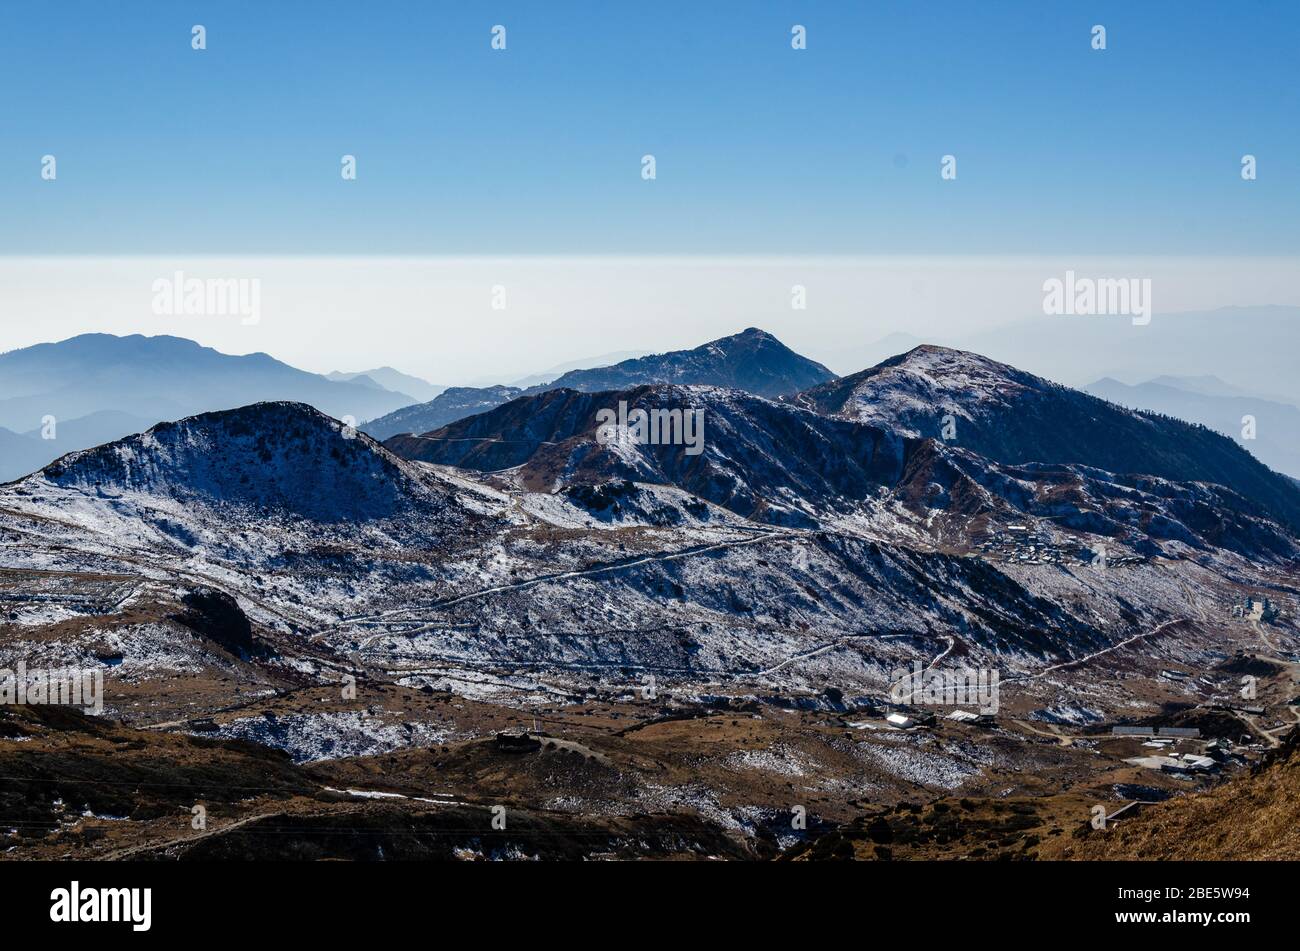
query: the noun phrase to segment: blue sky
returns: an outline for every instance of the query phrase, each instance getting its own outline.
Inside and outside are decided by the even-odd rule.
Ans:
[[[0,253],[505,254],[929,253],[1286,254],[1300,252],[1300,3],[1279,2],[955,2],[616,3],[266,2],[15,2],[0,8]],[[941,182],[938,163],[945,152],[958,156],[958,180]],[[1259,181],[1240,180],[1240,156],[1258,155]],[[500,22],[509,30],[506,52],[489,49],[490,28]],[[40,180],[40,156],[57,156],[58,181]],[[342,154],[357,155],[358,181],[339,178]],[[790,26],[807,26],[808,50],[790,50]],[[640,156],[657,156],[658,180],[641,181]],[[192,24],[207,26],[208,50],[190,50]],[[1088,46],[1093,23],[1108,27],[1108,50]]]

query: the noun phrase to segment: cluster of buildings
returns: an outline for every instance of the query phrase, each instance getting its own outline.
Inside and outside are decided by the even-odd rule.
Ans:
[[[1022,524],[1011,524],[1002,529],[992,529],[976,548],[987,556],[1000,556],[1003,563],[1038,564],[1097,564],[1099,553],[1087,548],[1059,543],[1042,533]],[[1104,557],[1104,568],[1122,567],[1144,563],[1146,559],[1139,555],[1117,555]]]
[[[977,547],[984,555],[999,556],[1005,562],[1033,564],[1061,564],[1081,561],[1077,553],[1055,543],[1024,525],[1009,525],[1004,529],[994,529]]]
[[[938,718],[934,712],[903,706],[897,706],[882,717],[886,726],[894,729],[907,730],[918,728],[931,728],[937,726]],[[994,725],[997,718],[991,714],[957,708],[945,715],[944,719],[960,723],[986,727]],[[857,729],[871,728],[871,723],[864,721],[846,722],[847,726]]]
[[[1201,753],[1174,750],[1179,741],[1200,740],[1201,729],[1194,727],[1144,726],[1113,726],[1111,736],[1145,739],[1141,746],[1153,750],[1151,754],[1124,759],[1131,765],[1177,774],[1207,773],[1216,771],[1234,755],[1232,742],[1217,737],[1205,743]]]
[[[1255,621],[1273,622],[1280,617],[1280,612],[1276,605],[1266,597],[1256,598],[1248,596],[1233,605],[1232,612],[1232,617]]]
[[[1125,759],[1128,764],[1149,768],[1158,769],[1164,772],[1187,774],[1213,771],[1219,768],[1219,762],[1211,757],[1197,754],[1172,752],[1168,755],[1154,755]]]

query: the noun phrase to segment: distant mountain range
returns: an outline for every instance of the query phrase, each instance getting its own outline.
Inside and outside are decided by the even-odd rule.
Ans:
[[[4,481],[34,470],[47,461],[54,453],[47,453],[47,447],[38,441],[6,429],[0,429],[0,481]]]
[[[1084,386],[1102,377],[1143,381],[1165,375],[1185,378],[1191,369],[1199,373],[1211,372],[1220,378],[1287,402],[1300,403],[1300,377],[1295,372],[1293,355],[1300,339],[1300,306],[1244,306],[1197,312],[1155,314],[1148,325],[1134,326],[1128,317],[1073,317],[1039,316],[997,329],[954,338],[928,341],[970,350],[1069,385]]]
[[[454,388],[422,406],[410,407],[364,424],[362,429],[379,440],[386,439],[398,433],[423,433],[516,398],[564,388],[585,392],[620,389],[642,384],[657,383],[724,386],[771,398],[788,395],[835,377],[827,368],[794,352],[770,334],[754,327],[740,333],[716,340],[693,349],[629,359],[608,367],[568,371],[550,382],[524,389],[506,386],[486,388]]]
[[[382,439],[398,433],[416,433],[438,428],[451,422],[489,410],[523,394],[525,390],[505,385],[488,387],[450,387],[431,402],[405,407],[361,426],[362,430],[376,439]]]
[[[28,473],[68,451],[98,445],[147,429],[157,421],[114,410],[103,410],[82,417],[64,421],[57,420],[50,428],[40,427],[21,434],[0,428],[0,482]]]
[[[384,411],[362,429],[406,457],[488,471],[520,466],[534,488],[560,477],[575,484],[616,477],[671,484],[751,518],[800,521],[838,495],[859,500],[870,494],[861,473],[877,464],[874,449],[864,458],[862,445],[931,437],[1004,466],[1043,464],[1090,467],[1121,476],[1152,476],[1172,482],[1200,481],[1223,485],[1288,526],[1300,525],[1300,489],[1241,447],[1286,471],[1300,471],[1300,409],[1246,393],[1214,377],[1166,379],[1132,387],[1102,379],[1084,394],[975,354],[924,344],[843,379],[792,351],[770,334],[752,328],[689,350],[631,358],[607,367],[575,369],[535,386],[453,387],[420,404],[390,386],[439,388],[390,368],[322,376],[295,369],[264,354],[229,356],[176,337],[87,335],[0,355],[0,427],[0,478],[15,478],[65,454],[145,430],[155,422],[259,401],[308,403],[327,415],[362,418],[373,409]],[[596,410],[623,399],[664,406],[697,397],[711,407],[709,445],[721,452],[731,438],[736,456],[672,459],[681,447],[621,455],[588,439]],[[1234,444],[1244,414],[1256,417],[1258,439]],[[842,421],[871,427],[851,432],[855,448],[840,449]],[[767,404],[772,398],[817,415],[814,421]],[[780,474],[757,470],[764,459],[778,459]]]
[[[1101,379],[1086,387],[1087,392],[1121,406],[1152,411],[1206,426],[1232,439],[1265,464],[1278,471],[1294,477],[1300,477],[1300,408],[1290,403],[1252,395],[1213,377],[1190,380],[1166,376],[1136,385],[1127,385],[1111,378]],[[1253,418],[1253,438],[1245,438],[1252,431],[1246,427],[1247,417]]]
[[[329,415],[363,420],[414,402],[411,396],[356,382],[336,381],[292,367],[265,354],[227,355],[182,338],[89,334],[0,354],[0,428],[8,431],[0,435],[0,481],[15,478],[63,454],[148,428],[152,424],[212,410],[232,408],[259,401],[288,399],[311,404]],[[53,439],[38,438],[48,416],[54,418]]]
[[[399,394],[406,394],[420,402],[425,402],[434,398],[447,388],[386,366],[369,370],[356,372],[346,372],[334,371],[325,375],[327,379],[337,382],[354,382]]]
[[[634,358],[600,369],[556,369],[537,378],[555,378],[528,386],[456,387],[446,389],[388,367],[323,376],[296,369],[265,354],[231,356],[182,338],[89,334],[0,354],[0,481],[16,478],[62,455],[141,431],[157,422],[264,401],[304,402],[333,417],[375,421],[364,427],[370,433],[422,432],[491,408],[517,396],[561,386],[596,390],[617,383],[676,381],[736,386],[767,395],[794,391],[832,376],[827,369],[794,353],[766,333],[752,330],[688,351]]]

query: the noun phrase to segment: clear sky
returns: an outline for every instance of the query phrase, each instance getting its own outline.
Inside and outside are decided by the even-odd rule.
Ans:
[[[366,2],[64,0],[0,4],[0,254],[1024,254],[1293,254],[1300,250],[1300,6],[1292,0],[1092,0],[773,2]],[[1258,156],[1258,181],[1240,180],[1242,154]],[[357,156],[357,181],[341,180],[340,156]],[[939,179],[943,154],[957,156],[957,180]],[[791,50],[791,25],[807,26],[807,50]],[[1090,49],[1092,25],[1106,25],[1108,50]],[[507,50],[490,49],[492,25],[507,26]],[[39,177],[44,154],[57,156],[57,181]],[[654,153],[658,179],[642,181],[640,158]],[[207,28],[207,50],[191,50],[191,25]]]

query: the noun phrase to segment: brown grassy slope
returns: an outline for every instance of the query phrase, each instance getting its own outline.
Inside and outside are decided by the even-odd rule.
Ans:
[[[1300,731],[1291,731],[1283,745],[1254,771],[1203,793],[1184,796],[1147,808],[1132,820],[1116,823],[1106,830],[1092,830],[1046,844],[1038,857],[1045,859],[1230,860],[1300,860]]]

